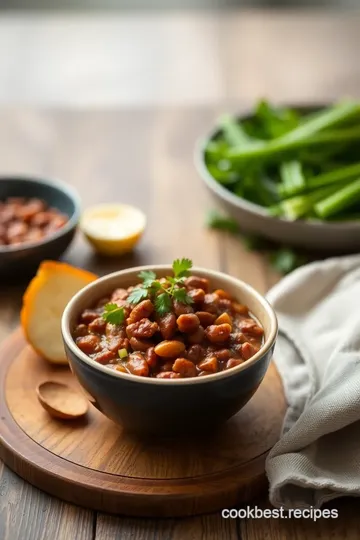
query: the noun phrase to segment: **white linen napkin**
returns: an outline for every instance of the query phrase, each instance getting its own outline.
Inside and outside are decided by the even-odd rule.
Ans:
[[[274,355],[274,361],[282,379],[288,406],[281,438],[268,455],[266,469],[270,485],[269,497],[272,504],[288,508],[317,507],[334,498],[349,495],[360,496],[360,255],[329,259],[301,267],[280,281],[266,296],[277,312],[279,323],[279,335]]]

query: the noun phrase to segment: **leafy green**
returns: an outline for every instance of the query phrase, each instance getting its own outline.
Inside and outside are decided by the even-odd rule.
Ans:
[[[222,230],[230,232],[235,233],[239,232],[239,225],[235,219],[227,216],[222,215],[215,210],[211,210],[207,213],[206,220],[206,225],[210,228]]]
[[[120,325],[124,322],[125,316],[124,310],[121,306],[120,308],[116,303],[107,303],[104,307],[104,311],[102,314],[102,318],[107,322],[112,323],[110,324]]]
[[[154,281],[155,279],[156,281],[156,276],[155,272],[148,270],[142,270],[138,275],[143,281],[143,287],[146,288],[151,287]]]
[[[148,289],[143,286],[138,286],[131,291],[127,299],[129,303],[133,304],[137,304],[148,297]]]
[[[279,272],[283,274],[287,274],[299,267],[307,263],[308,261],[307,256],[298,254],[296,251],[288,248],[282,248],[273,251],[270,255],[270,261],[273,267]]]
[[[181,258],[183,259],[178,259],[174,260],[172,265],[174,276],[175,278],[179,278],[186,277],[190,275],[190,271],[192,267],[192,262],[190,259],[186,258]]]
[[[127,300],[134,305],[145,299],[150,298],[154,303],[156,312],[160,315],[163,315],[171,310],[173,299],[189,304],[193,302],[192,298],[188,295],[184,285],[185,278],[190,275],[190,271],[192,267],[192,262],[189,258],[175,259],[172,266],[174,276],[168,276],[163,280],[158,280],[156,274],[152,271],[141,271],[137,276],[143,280],[142,284],[133,289]]]

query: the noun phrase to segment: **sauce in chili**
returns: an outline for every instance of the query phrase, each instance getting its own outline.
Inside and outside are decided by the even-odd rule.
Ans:
[[[193,303],[187,304],[173,300],[171,310],[160,317],[156,312],[154,303],[148,298],[135,305],[129,303],[127,299],[134,287],[114,290],[109,298],[102,298],[94,308],[84,310],[73,333],[77,346],[95,361],[104,365],[111,369],[144,377],[152,377],[169,379],[204,376],[233,368],[251,358],[261,348],[263,341],[263,329],[251,314],[246,306],[240,303],[223,289],[211,290],[209,279],[192,275],[186,278],[184,286]],[[104,306],[110,302],[123,308],[126,320],[120,325],[107,322],[103,316]]]

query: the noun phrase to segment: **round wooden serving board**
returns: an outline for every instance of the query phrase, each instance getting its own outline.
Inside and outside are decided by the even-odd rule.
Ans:
[[[196,438],[138,438],[125,432],[92,407],[83,420],[63,421],[52,419],[38,402],[35,389],[39,383],[49,379],[66,383],[75,388],[80,388],[68,368],[52,366],[37,355],[26,343],[21,330],[17,330],[0,346],[0,456],[10,468],[33,485],[64,500],[100,511],[137,516],[183,516],[215,511],[248,501],[267,488],[264,470],[265,456],[278,439],[286,406],[282,386],[275,367],[271,365],[263,383],[246,407],[224,425],[220,431]]]

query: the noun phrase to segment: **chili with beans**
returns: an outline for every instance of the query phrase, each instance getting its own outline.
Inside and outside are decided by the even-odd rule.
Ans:
[[[186,303],[173,300],[169,311],[161,316],[156,311],[156,301],[146,298],[134,305],[128,301],[129,295],[134,291],[134,287],[114,290],[110,298],[102,298],[95,307],[83,311],[73,334],[77,346],[94,360],[114,370],[139,376],[169,379],[204,376],[233,368],[249,359],[258,352],[263,342],[263,329],[249,312],[247,306],[240,303],[227,292],[221,289],[211,291],[209,279],[191,275],[182,282],[188,296],[191,300]],[[121,324],[114,324],[103,319],[104,307],[109,302],[123,309],[125,317]]]
[[[14,245],[38,242],[45,238],[64,226],[69,218],[56,209],[49,207],[45,201],[35,198],[28,199],[21,197],[10,197],[0,203],[0,246]]]

